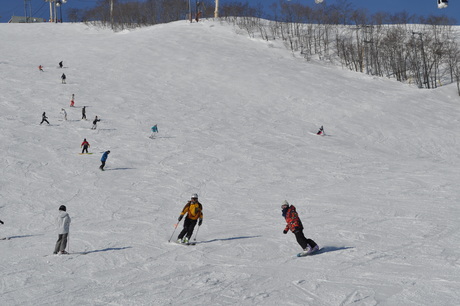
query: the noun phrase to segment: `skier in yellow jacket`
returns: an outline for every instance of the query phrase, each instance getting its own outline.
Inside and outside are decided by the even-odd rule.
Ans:
[[[198,221],[198,226],[201,226],[203,220],[202,205],[198,201],[198,194],[193,194],[190,201],[185,205],[178,219],[180,222],[186,213],[187,214],[184,223],[184,227],[180,234],[179,234],[177,242],[180,243],[188,243],[193,233],[195,227]]]

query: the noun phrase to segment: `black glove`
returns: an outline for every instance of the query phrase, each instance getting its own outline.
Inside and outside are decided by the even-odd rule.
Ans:
[[[284,231],[283,229],[283,234],[287,234],[288,232],[289,231],[285,229]]]
[[[0,223],[3,224],[4,224],[4,222],[0,220]]]
[[[183,215],[180,215],[178,219],[179,223],[182,219],[183,217]]]
[[[204,220],[200,219],[198,223],[198,226],[201,226],[202,225],[202,221]]]

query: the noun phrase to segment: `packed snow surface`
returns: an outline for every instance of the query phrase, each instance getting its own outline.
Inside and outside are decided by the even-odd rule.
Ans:
[[[286,50],[280,41],[268,42],[237,33],[229,24],[207,21],[192,24],[183,21],[118,33],[81,24],[0,24],[0,45],[1,169],[0,236],[10,238],[0,242],[0,305],[458,305],[460,298],[460,216],[459,201],[460,101],[454,84],[427,91],[389,79],[375,78],[312,61],[308,62]],[[167,241],[178,236],[183,220],[175,230],[178,216],[193,192],[198,194],[205,211],[203,225],[195,230],[196,246],[181,246]],[[282,235],[285,225],[280,206],[284,199],[296,206],[307,235],[322,247],[318,255],[296,258],[300,249],[293,234]],[[52,255],[57,238],[55,224],[59,206],[65,204],[72,219],[68,255]],[[90,142],[92,155],[78,155],[84,137]],[[98,169],[102,153],[111,150],[104,173]],[[149,138],[152,125],[158,124],[159,134],[153,139]],[[95,115],[101,119],[96,130],[90,130]],[[44,111],[51,125],[39,124]],[[322,124],[327,136],[314,135]],[[87,121],[81,119],[81,107],[86,106]],[[71,94],[75,94],[75,107],[69,107]],[[67,84],[61,84],[61,73],[67,75]],[[64,120],[60,109],[65,108],[69,120]]]

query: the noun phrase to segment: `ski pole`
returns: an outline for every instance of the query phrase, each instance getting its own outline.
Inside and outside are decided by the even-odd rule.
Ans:
[[[168,244],[170,242],[178,226],[180,221],[176,223],[174,229],[174,230],[171,236],[168,241]]]
[[[199,225],[195,235],[194,240],[196,242],[197,235],[200,227]]]

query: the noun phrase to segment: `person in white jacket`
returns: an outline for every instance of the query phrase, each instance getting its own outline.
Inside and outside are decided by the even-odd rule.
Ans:
[[[69,254],[65,251],[67,244],[67,242],[69,231],[71,220],[69,215],[66,211],[66,206],[62,205],[59,208],[59,214],[57,218],[58,239],[55,247],[54,254]]]

